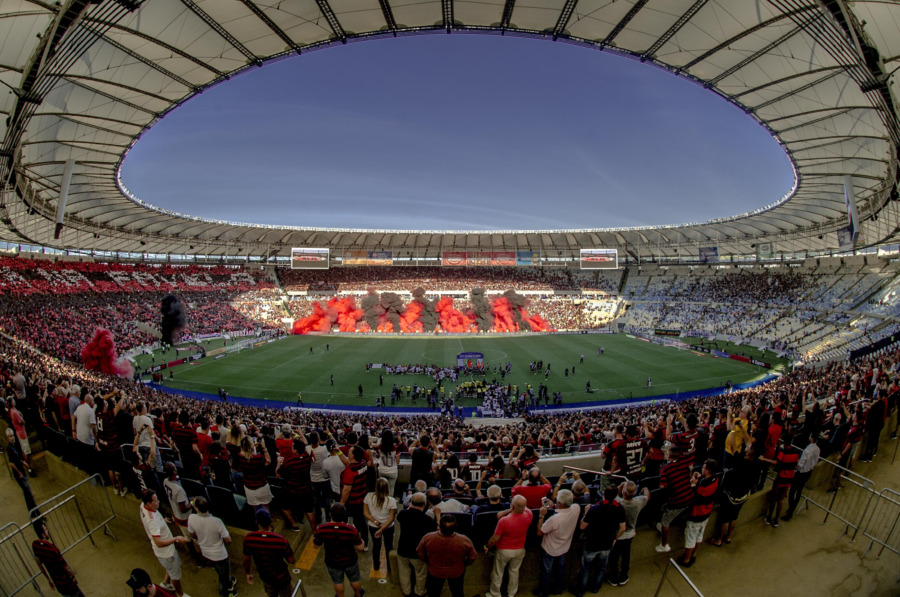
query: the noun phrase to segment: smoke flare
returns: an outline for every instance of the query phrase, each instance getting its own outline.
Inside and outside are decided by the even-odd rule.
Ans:
[[[133,366],[124,358],[118,359],[112,333],[108,329],[98,328],[91,339],[81,350],[82,359],[86,369],[129,378],[133,376]]]

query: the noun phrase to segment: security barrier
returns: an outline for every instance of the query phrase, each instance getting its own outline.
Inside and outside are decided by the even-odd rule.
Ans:
[[[292,593],[291,597],[307,597],[307,595],[301,579],[298,578],[297,583]]]
[[[842,536],[852,531],[851,541],[855,540],[857,534],[861,528],[873,499],[876,495],[874,482],[846,468],[826,459],[820,459],[804,491],[803,496],[808,504],[812,504],[825,511],[824,525],[830,517],[836,518],[845,524]]]
[[[863,559],[876,543],[881,546],[876,557],[880,558],[886,548],[900,556],[900,493],[884,488],[876,497],[863,535],[871,540],[863,555]]]
[[[30,584],[39,594],[43,594],[35,579],[40,573],[39,567],[33,557],[30,547],[30,537],[26,538],[25,533],[30,527],[23,528],[15,523],[9,523],[0,529],[0,596],[9,597],[16,594]]]

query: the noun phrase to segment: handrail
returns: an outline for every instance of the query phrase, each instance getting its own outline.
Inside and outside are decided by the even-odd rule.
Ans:
[[[669,570],[670,566],[674,566],[675,569],[698,597],[704,597],[700,591],[674,559],[669,558],[661,579],[656,591],[653,597],[658,597],[662,588]]]

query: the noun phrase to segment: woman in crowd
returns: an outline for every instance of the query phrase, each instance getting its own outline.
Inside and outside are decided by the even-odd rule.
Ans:
[[[374,492],[367,494],[364,500],[364,515],[367,521],[369,531],[373,538],[373,547],[372,556],[374,569],[379,571],[381,562],[381,548],[383,539],[386,555],[393,549],[394,523],[397,511],[397,502],[390,494],[388,481],[382,477],[377,479]],[[389,572],[390,568],[389,558],[387,559]]]
[[[381,440],[378,449],[378,472],[379,476],[387,481],[389,490],[389,495],[394,495],[396,481],[398,476],[397,454],[392,430],[387,428],[382,431]]]
[[[268,452],[256,443],[249,437],[245,436],[241,441],[241,450],[237,458],[243,475],[244,488],[247,499],[247,503],[255,508],[268,506],[274,498],[266,478],[266,470],[270,463],[270,458]]]

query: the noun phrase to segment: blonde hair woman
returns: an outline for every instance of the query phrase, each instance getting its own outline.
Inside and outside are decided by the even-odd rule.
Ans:
[[[377,479],[374,492],[367,494],[364,500],[364,515],[367,520],[368,528],[373,538],[373,549],[372,553],[374,570],[380,570],[382,537],[384,539],[385,551],[387,555],[393,548],[394,526],[397,510],[396,500],[390,495],[388,481],[382,477]],[[387,557],[388,564],[388,570],[390,570],[389,559]]]
[[[249,436],[244,436],[240,445],[241,452],[237,456],[243,476],[244,489],[248,504],[254,507],[259,506],[268,506],[274,498],[266,477],[266,469],[270,463],[270,456],[265,449],[258,450],[254,441]]]

